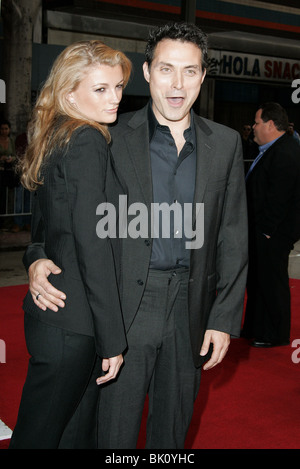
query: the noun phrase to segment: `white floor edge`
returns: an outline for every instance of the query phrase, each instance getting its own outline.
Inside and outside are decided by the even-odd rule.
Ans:
[[[3,440],[10,439],[12,434],[12,430],[7,426],[6,426],[4,422],[0,419],[0,440]]]

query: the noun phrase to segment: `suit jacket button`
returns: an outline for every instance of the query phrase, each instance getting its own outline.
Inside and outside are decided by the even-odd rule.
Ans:
[[[146,246],[150,246],[151,243],[150,242],[147,238],[144,242],[146,245]]]
[[[139,280],[137,280],[138,285],[142,286],[144,283],[140,278]]]

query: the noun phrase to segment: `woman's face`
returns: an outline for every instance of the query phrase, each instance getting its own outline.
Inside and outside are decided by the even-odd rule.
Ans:
[[[10,132],[10,129],[8,125],[6,124],[2,124],[0,128],[0,135],[4,137],[9,136]]]
[[[108,124],[114,122],[117,117],[118,107],[122,97],[124,82],[123,73],[121,65],[111,66],[102,64],[97,66],[90,67],[85,76],[76,89],[68,95],[68,100],[76,109],[80,114],[89,119],[101,123]]]

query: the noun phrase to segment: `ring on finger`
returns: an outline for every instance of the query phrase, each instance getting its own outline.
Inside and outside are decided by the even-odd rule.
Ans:
[[[41,296],[41,294],[39,292],[36,296],[36,300],[38,301],[39,300],[39,296]]]

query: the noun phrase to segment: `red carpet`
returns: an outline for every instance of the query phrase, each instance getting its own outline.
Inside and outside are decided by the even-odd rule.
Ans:
[[[291,280],[292,316],[291,345],[270,349],[257,349],[250,347],[247,341],[243,339],[233,340],[226,358],[222,363],[213,369],[203,373],[200,392],[195,405],[195,411],[186,444],[186,449],[300,449],[300,280]],[[27,361],[27,354],[24,340],[22,302],[27,286],[0,287],[0,337],[6,346],[6,363],[0,363],[0,420],[13,430],[15,424],[22,388],[26,373]],[[143,448],[145,433],[145,419],[144,417],[139,442],[139,448]],[[0,449],[8,448],[8,440],[1,440]]]

